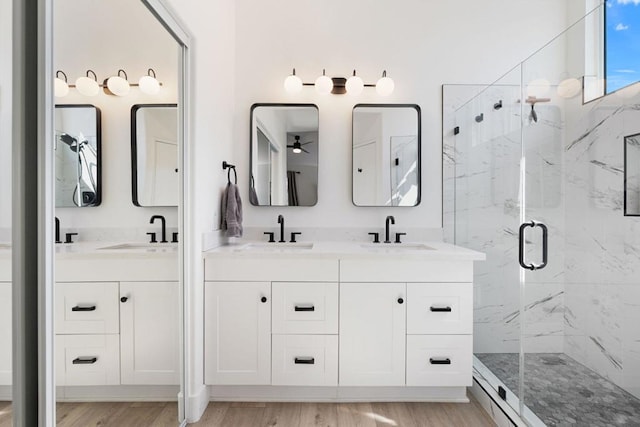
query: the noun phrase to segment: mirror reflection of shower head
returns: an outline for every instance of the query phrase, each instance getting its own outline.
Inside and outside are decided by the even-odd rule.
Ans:
[[[532,120],[537,123],[538,119],[538,116],[536,112],[534,107],[536,103],[546,103],[551,101],[551,99],[549,98],[538,98],[534,96],[528,96],[525,102],[531,105],[531,111],[529,116],[530,120]]]
[[[531,110],[529,118],[533,120],[533,121],[537,123],[538,117],[536,112],[534,108],[534,105],[536,104],[531,104]]]

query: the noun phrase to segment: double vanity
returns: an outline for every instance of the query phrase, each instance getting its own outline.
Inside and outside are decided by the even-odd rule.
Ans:
[[[245,242],[220,246],[204,253],[204,380],[212,400],[415,400],[466,401],[466,388],[472,380],[473,261],[484,260],[484,254],[438,242],[396,243],[302,241],[294,243]],[[180,367],[178,256],[176,244],[144,243],[93,243],[56,245],[55,341],[58,400],[158,399],[173,399],[178,391]],[[10,304],[10,285],[0,283],[0,304]],[[0,366],[0,386],[10,384],[10,369]],[[0,355],[0,363],[7,364],[10,355]],[[9,267],[9,256],[0,258]],[[1,332],[10,335],[10,326]]]
[[[465,390],[472,380],[473,261],[485,259],[480,253],[438,242],[418,243],[308,242],[292,243],[255,242],[222,246],[204,253],[205,277],[204,303],[205,321],[205,380],[213,400],[246,399],[271,400],[433,400],[466,401]]]

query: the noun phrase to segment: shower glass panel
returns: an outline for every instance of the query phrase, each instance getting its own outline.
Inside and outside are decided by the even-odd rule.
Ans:
[[[521,209],[520,175],[522,150],[521,139],[520,67],[516,67],[456,111],[454,128],[455,140],[455,244],[483,251],[487,257],[486,262],[476,263],[474,283],[474,352],[476,356],[475,369],[497,390],[501,388],[507,392],[506,401],[518,411],[519,398],[520,298],[520,274],[517,262],[517,243]],[[489,370],[483,363],[487,361],[500,360],[501,370]]]
[[[443,141],[445,239],[487,253],[487,262],[478,263],[474,279],[474,374],[485,379],[493,388],[506,390],[506,400],[529,425],[586,425],[593,426],[640,425],[640,315],[640,217],[624,216],[624,137],[640,133],[640,84],[584,104],[582,78],[589,73],[594,28],[605,5],[599,6],[490,87],[467,89],[468,101],[461,103],[460,88],[444,87]]]

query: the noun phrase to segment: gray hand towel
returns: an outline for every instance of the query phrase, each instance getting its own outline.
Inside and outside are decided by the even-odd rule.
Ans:
[[[241,237],[243,232],[242,223],[242,203],[237,185],[229,183],[223,195],[222,208],[222,228],[225,229],[228,237]]]

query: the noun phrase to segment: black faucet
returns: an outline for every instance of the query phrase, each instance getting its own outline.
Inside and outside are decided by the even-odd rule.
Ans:
[[[60,221],[57,216],[56,218],[55,216],[55,243],[62,243],[62,241],[60,239]]]
[[[153,215],[150,219],[150,224],[153,224],[156,219],[160,219],[162,223],[161,235],[161,239],[160,243],[166,243],[168,242],[166,238],[166,221],[163,215]]]
[[[279,215],[277,220],[280,225],[280,238],[279,242],[283,243],[286,242],[284,238],[284,223],[285,223],[283,215]]]
[[[390,224],[395,224],[395,218],[390,215],[386,217],[385,226],[385,239],[384,243],[391,243],[390,236]]]

